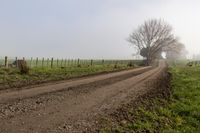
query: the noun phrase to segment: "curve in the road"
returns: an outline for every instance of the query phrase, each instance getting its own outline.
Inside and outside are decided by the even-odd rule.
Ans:
[[[75,91],[67,91],[59,93],[58,97],[63,97],[63,99],[59,101],[53,100],[46,104],[42,107],[27,113],[21,114],[16,114],[11,117],[7,118],[2,118],[0,122],[0,132],[11,133],[16,133],[21,132],[19,133],[36,132],[42,133],[51,132],[80,132],[85,131],[89,132],[91,127],[94,126],[91,124],[97,124],[94,120],[99,114],[103,114],[110,111],[114,110],[119,105],[123,102],[129,101],[127,98],[131,96],[131,98],[136,97],[145,93],[149,89],[144,85],[148,80],[153,79],[157,77],[162,73],[166,66],[166,65],[162,60],[158,67],[135,76],[129,77],[127,79],[118,81],[111,84],[107,84],[104,86],[91,86],[95,89],[90,89],[83,93],[78,93]]]

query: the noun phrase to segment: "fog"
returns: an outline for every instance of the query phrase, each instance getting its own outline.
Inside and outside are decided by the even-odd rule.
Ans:
[[[192,55],[200,53],[200,17],[198,13],[200,12],[200,2],[197,0],[152,0],[153,1],[145,0],[95,0],[41,0],[1,0],[0,3],[0,56],[4,56],[6,55],[12,57],[19,56],[32,57],[48,57],[71,58],[89,58],[122,59],[128,59],[133,58],[134,49],[126,40],[131,32],[146,20],[153,18],[159,18],[163,19],[169,23],[174,27],[174,32],[179,38],[181,42],[185,44],[189,53],[188,57],[192,57]]]

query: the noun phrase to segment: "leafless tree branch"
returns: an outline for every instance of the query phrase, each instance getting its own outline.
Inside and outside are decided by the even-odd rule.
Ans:
[[[139,50],[141,55],[147,58],[147,65],[148,65],[156,58],[158,54],[160,54],[163,49],[168,49],[169,51],[170,47],[172,50],[172,46],[178,42],[178,41],[173,34],[172,30],[174,29],[168,24],[162,20],[160,19],[151,19],[147,21],[146,21],[134,31],[129,35],[128,41]],[[144,53],[141,53],[142,52]]]

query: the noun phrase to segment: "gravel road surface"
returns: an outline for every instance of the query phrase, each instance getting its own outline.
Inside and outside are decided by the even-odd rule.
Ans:
[[[134,99],[148,91],[148,87],[146,87],[146,83],[154,79],[158,78],[163,71],[166,67],[165,61],[160,61],[159,66],[157,67],[146,67],[129,70],[107,74],[100,75],[70,80],[55,83],[50,83],[35,87],[21,89],[19,90],[15,89],[7,91],[0,91],[0,133],[56,133],[91,132],[96,132],[99,130],[95,128],[99,124],[98,120],[99,116],[110,113],[116,109],[120,105],[129,101],[129,99]]]

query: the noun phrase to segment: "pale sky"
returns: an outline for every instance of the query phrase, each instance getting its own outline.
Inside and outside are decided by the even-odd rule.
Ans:
[[[139,25],[151,18],[159,18],[163,19],[169,23],[174,27],[174,32],[186,46],[191,55],[195,53],[200,53],[200,1],[196,0],[0,0],[0,55],[1,57],[6,55],[12,57],[19,56],[32,57],[48,57],[71,58],[84,58],[127,59],[132,58],[132,54],[134,50],[126,40],[130,33]]]

